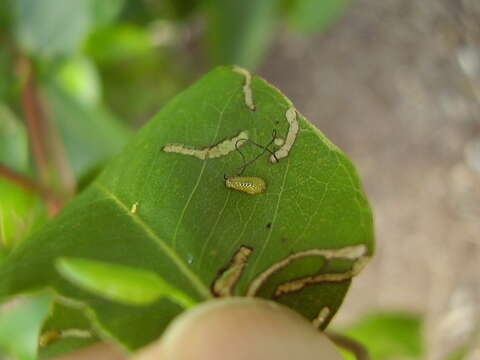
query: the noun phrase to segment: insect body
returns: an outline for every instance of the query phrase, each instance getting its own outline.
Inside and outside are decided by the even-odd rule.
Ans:
[[[252,195],[261,193],[266,190],[266,183],[263,179],[258,177],[244,176],[231,176],[229,177],[225,177],[225,184],[227,188],[229,188],[247,193]]]

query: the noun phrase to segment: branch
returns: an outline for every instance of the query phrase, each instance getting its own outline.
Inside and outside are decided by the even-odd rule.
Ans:
[[[42,186],[41,192],[52,194],[51,190],[47,192],[47,187],[51,189],[58,189],[57,196],[54,197],[50,196],[45,197],[50,214],[54,214],[62,207],[63,203],[71,197],[75,190],[75,180],[67,159],[64,147],[53,126],[49,123],[41,100],[33,66],[30,60],[23,55],[19,55],[17,66],[21,77],[24,78],[24,85],[22,91],[22,102],[33,153],[39,174],[39,181]]]
[[[325,333],[332,342],[338,346],[348,351],[354,355],[357,360],[369,360],[371,359],[370,355],[368,351],[362,344],[351,338],[336,332],[326,331]]]
[[[33,150],[35,160],[41,176],[43,183],[48,183],[48,155],[47,146],[44,140],[47,132],[44,114],[38,99],[36,87],[34,80],[32,66],[28,59],[20,57],[18,65],[19,65],[19,70],[25,77],[25,81],[22,93],[22,102],[25,113],[29,135]]]
[[[61,204],[62,201],[59,195],[28,177],[15,171],[0,163],[0,177],[8,179],[17,185],[30,193],[37,194],[41,196],[48,202],[57,204],[57,206]]]

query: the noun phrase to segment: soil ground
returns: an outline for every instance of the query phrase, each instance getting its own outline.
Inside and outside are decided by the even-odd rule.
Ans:
[[[315,37],[306,38],[283,32],[260,73],[284,91],[294,102],[298,109],[348,154],[356,164],[374,209],[378,247],[375,259],[354,283],[343,310],[334,323],[342,324],[371,309],[407,309],[424,313],[430,359],[438,359],[479,331],[480,323],[480,0],[356,0],[342,20],[327,32]]]

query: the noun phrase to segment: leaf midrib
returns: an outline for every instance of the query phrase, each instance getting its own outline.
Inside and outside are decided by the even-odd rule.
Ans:
[[[97,182],[95,186],[124,211],[127,215],[131,217],[135,224],[141,228],[146,235],[156,243],[165,254],[178,268],[180,272],[184,274],[198,292],[200,294],[206,299],[211,298],[209,290],[192,270],[188,266],[177,252],[166,243],[137,213],[132,213],[124,202],[116,195],[103,185]]]

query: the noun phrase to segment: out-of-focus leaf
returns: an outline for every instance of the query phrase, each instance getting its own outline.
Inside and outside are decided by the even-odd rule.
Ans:
[[[77,100],[57,86],[50,84],[45,87],[45,97],[49,112],[49,116],[62,136],[70,163],[76,175],[79,176],[90,170],[99,163],[104,161],[119,151],[130,137],[130,130],[119,121],[104,106],[87,106],[78,102]]]
[[[186,58],[169,47],[152,48],[152,42],[149,40],[145,42],[145,48],[130,51],[127,46],[122,50],[121,40],[116,44],[116,36],[113,31],[111,40],[104,39],[108,45],[102,47],[105,48],[111,45],[114,49],[118,45],[118,53],[112,49],[113,54],[117,53],[118,57],[109,57],[107,50],[104,57],[99,53],[91,53],[100,64],[99,68],[104,84],[103,91],[105,100],[110,108],[123,119],[127,119],[131,123],[136,125],[145,122],[152,114],[157,112],[164,104],[185,87],[193,77],[194,71]],[[146,36],[150,36],[145,29],[139,29]],[[142,96],[138,96],[138,89],[142,89]],[[137,46],[138,42],[132,42],[132,45]]]
[[[0,311],[0,350],[9,355],[14,357],[19,360],[36,360],[38,341],[40,330],[46,318],[49,314],[51,310],[52,298],[51,294],[47,292],[42,292],[35,295],[23,296],[17,299],[13,299],[14,303],[10,304]]]
[[[8,29],[11,21],[11,6],[10,1],[0,1],[0,28],[4,29]]]
[[[0,163],[1,163],[17,171],[22,172],[26,171],[28,164],[28,140],[25,127],[23,125],[16,117],[14,113],[4,104],[0,103]]]
[[[101,85],[98,73],[94,63],[86,57],[76,57],[70,59],[62,64],[57,73],[57,82],[60,87],[84,106],[89,107],[93,107],[100,104],[101,98]]]
[[[89,31],[92,23],[91,14],[91,0],[17,0],[13,1],[14,23],[15,32],[17,41],[24,51],[35,56],[48,57],[70,55],[76,52],[82,43]]]
[[[10,248],[21,240],[31,231],[43,223],[45,219],[44,209],[39,197],[26,191],[6,178],[0,177],[0,247]],[[0,103],[0,163],[20,173],[26,173],[28,169],[28,142],[25,128],[19,121],[10,109],[5,105]]]
[[[0,247],[11,248],[17,244],[31,232],[42,225],[46,220],[46,211],[39,197],[27,192],[10,181],[0,177]]]
[[[373,360],[390,360],[402,358],[417,359],[421,359],[424,353],[424,337],[422,331],[422,320],[420,316],[406,313],[396,312],[380,312],[366,315],[351,326],[341,332],[346,335],[351,337],[359,342],[368,349]],[[350,355],[346,355],[350,359],[355,359]]]
[[[293,29],[308,33],[313,33],[322,31],[334,24],[350,5],[351,0],[288,0],[287,16],[289,24]]]
[[[13,69],[15,65],[14,54],[7,48],[6,44],[0,44],[0,102],[9,102],[10,98],[18,91],[20,83]],[[0,14],[2,10],[0,7]]]
[[[162,297],[167,297],[185,307],[190,307],[196,303],[182,292],[167,283],[154,272],[116,264],[87,259],[77,258],[62,258],[57,261],[57,270],[67,279],[76,285],[100,296],[129,305],[144,305],[152,303]]]
[[[167,0],[162,2],[164,7],[163,12],[166,13],[169,18],[178,19],[184,19],[193,13],[193,12],[200,4],[203,0]]]
[[[111,24],[120,13],[125,4],[125,0],[90,0],[91,2],[92,19],[95,27],[104,27]]]
[[[451,352],[444,360],[468,360],[468,356],[470,352],[470,347],[466,345],[464,345]]]
[[[110,27],[96,31],[89,37],[86,43],[86,52],[98,62],[119,61],[125,61],[133,57],[144,55],[153,49],[152,37],[150,33],[147,29],[137,26],[129,24],[121,24],[113,27]]]
[[[222,1],[208,0],[205,5],[208,22],[207,38],[209,50],[213,63],[223,65],[236,64],[253,70],[262,60],[269,48],[274,34],[274,30],[278,22],[279,0],[245,0],[241,1],[235,0],[226,0]]]
[[[275,300],[292,308],[313,321],[322,313],[324,327],[339,308],[350,284],[350,279],[373,253],[373,228],[371,211],[354,167],[343,153],[297,111],[286,97],[264,80],[237,68],[223,67],[211,72],[165,106],[106,167],[90,186],[63,208],[52,221],[22,244],[0,267],[0,297],[29,288],[48,285],[56,289],[61,295],[81,301],[93,312],[97,327],[127,348],[136,349],[158,337],[166,326],[183,308],[169,299],[163,298],[146,307],[128,306],[105,300],[71,284],[55,271],[55,261],[60,257],[81,257],[152,271],[177,290],[197,301],[211,299],[218,291],[229,290],[239,296],[248,294]],[[281,138],[294,147],[277,163],[266,154],[248,167],[244,174],[262,178],[267,184],[266,192],[250,195],[226,187],[224,174],[234,173],[243,162],[235,148],[235,137],[244,136],[259,144],[271,143],[273,129],[278,138],[271,151],[280,150]],[[164,151],[167,144],[185,144],[185,152],[194,146],[203,156],[197,157]],[[241,148],[247,159],[253,159],[262,150],[249,143]],[[294,280],[303,279],[301,291],[289,291]],[[241,263],[225,272],[232,260]],[[318,282],[327,275],[335,281]]]

